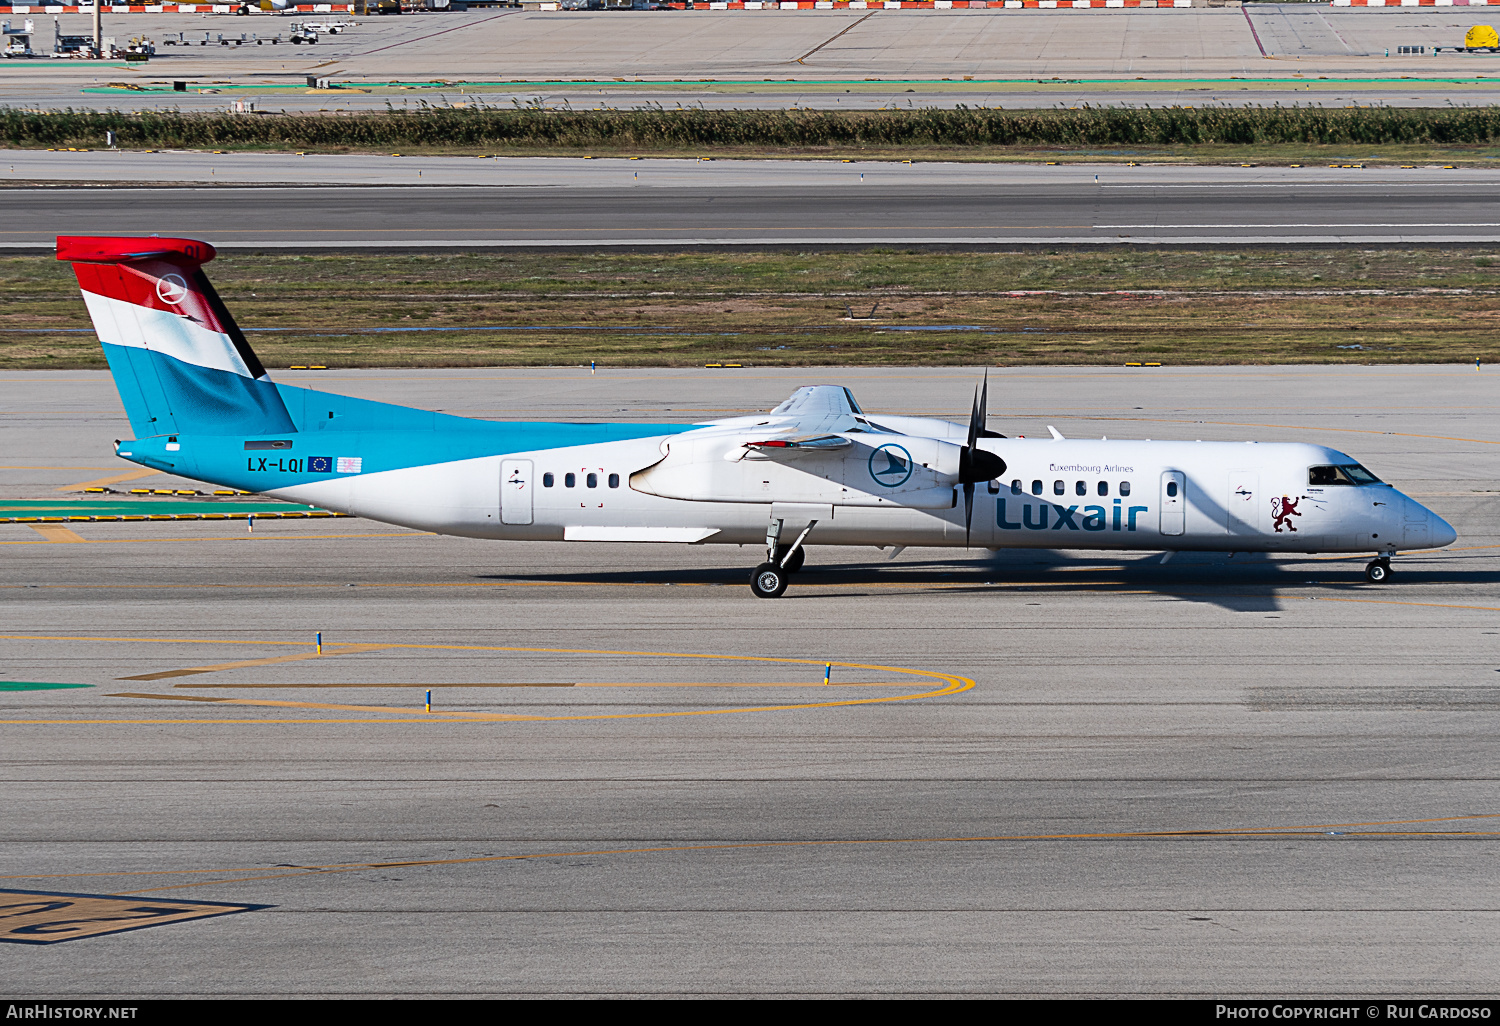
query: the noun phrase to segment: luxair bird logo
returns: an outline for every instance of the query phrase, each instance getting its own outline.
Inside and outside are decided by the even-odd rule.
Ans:
[[[899,445],[888,443],[874,450],[869,459],[869,471],[873,479],[879,484],[888,488],[895,488],[901,486],[911,477],[913,470],[913,462],[909,452]]]
[[[1274,531],[1278,533],[1282,532],[1284,526],[1290,531],[1295,533],[1297,529],[1289,522],[1288,517],[1303,515],[1296,509],[1302,497],[1295,500],[1287,496],[1271,498]]]
[[[158,298],[163,302],[170,305],[179,305],[187,296],[189,291],[186,282],[179,274],[167,274],[157,281],[156,291]]]

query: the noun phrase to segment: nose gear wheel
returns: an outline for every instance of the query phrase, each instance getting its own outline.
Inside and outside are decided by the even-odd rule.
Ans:
[[[777,598],[785,592],[789,582],[790,574],[774,562],[766,562],[757,567],[752,573],[750,582],[752,591],[757,598]]]

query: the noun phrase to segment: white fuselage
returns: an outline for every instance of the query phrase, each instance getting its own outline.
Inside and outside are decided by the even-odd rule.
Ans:
[[[793,532],[816,520],[805,543],[827,545],[1020,547],[1222,551],[1385,552],[1447,545],[1456,535],[1444,520],[1387,484],[1312,485],[1310,467],[1353,463],[1341,452],[1309,444],[1050,439],[982,439],[979,446],[1002,457],[1008,468],[999,481],[978,482],[967,540],[961,491],[923,458],[919,438],[949,439],[963,430],[945,422],[911,420],[898,426],[903,436],[855,433],[860,450],[777,462],[723,447],[724,428],[712,425],[688,433],[478,458],[298,485],[273,494],[390,523],[447,534],[498,539],[760,544],[774,520]],[[913,454],[914,475],[897,482],[876,457],[884,438],[898,438]]]

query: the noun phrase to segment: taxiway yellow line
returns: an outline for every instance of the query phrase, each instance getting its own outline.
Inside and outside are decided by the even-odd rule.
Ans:
[[[1321,602],[1333,602],[1357,604],[1379,604],[1483,612],[1500,612],[1500,607],[1447,603],[1423,602],[1403,600],[1325,596],[1307,596],[1307,598]]]
[[[39,525],[33,524],[29,526],[43,538],[46,543],[87,543],[85,539],[69,528],[61,525]]]
[[[136,680],[147,681],[212,672],[222,670],[278,664],[340,655],[383,650],[391,646],[383,644],[343,644],[336,646],[327,646],[327,651],[304,653],[259,659],[246,660],[150,673],[116,678],[120,680]]]
[[[257,645],[310,647],[312,642],[247,639],[211,639],[101,636],[73,635],[0,635],[0,640],[74,641],[129,642],[177,644],[232,645],[248,646]]]
[[[548,722],[661,718],[786,711],[879,704],[950,696],[976,687],[975,680],[938,671],[803,658],[627,650],[605,650],[518,646],[499,646],[410,643],[384,643],[380,648],[425,651],[472,651],[663,658],[764,663],[824,667],[918,677],[942,683],[942,687],[917,693],[731,708],[561,715],[541,715],[469,712],[424,713],[416,718],[405,708],[286,701],[163,695],[125,695],[119,696],[192,701],[208,701],[221,704],[332,711],[390,713],[404,716],[399,719],[312,718],[291,720],[210,718],[156,719],[132,718],[46,719],[36,718],[0,720],[3,725],[127,724],[408,723]],[[187,644],[200,643],[195,639],[131,639],[79,636],[0,636],[0,640],[141,641]],[[206,642],[220,644],[252,644],[256,642],[218,640]]]
[[[926,685],[896,681],[834,681],[826,685],[822,681],[726,682],[448,682],[401,683],[397,682],[347,683],[206,683],[194,682],[174,684],[173,688],[208,689],[257,689],[280,690],[355,689],[466,689],[571,688],[665,688],[688,687],[696,688],[869,687],[918,687]]]
[[[63,492],[80,491],[93,487],[105,487],[110,485],[139,479],[145,477],[159,475],[161,471],[145,469],[122,473],[70,485],[62,486],[55,490]]]
[[[398,714],[411,714],[411,707],[395,707],[304,702],[285,700],[263,700],[149,693],[127,693],[109,694],[105,697],[158,700],[182,702],[199,702],[282,708],[302,708],[335,711],[370,712],[388,712]],[[453,718],[472,718],[473,714],[460,711],[450,712],[440,710],[422,714],[426,716]],[[519,717],[505,716],[506,720]]]
[[[695,709],[645,712],[553,715],[466,712],[436,712],[423,714],[425,720],[355,721],[320,719],[275,722],[327,723],[332,722],[435,722],[458,723],[509,722],[553,722],[684,717],[803,710],[910,701],[918,699],[944,697],[970,689],[977,684],[971,679],[933,672],[881,667],[892,672],[912,673],[947,681],[946,687],[923,692],[866,698],[715,709]],[[165,695],[121,694],[108,697],[147,698],[183,701],[208,701],[236,705],[352,712],[386,712],[396,714],[410,714],[409,708],[343,704]],[[0,724],[17,723],[104,723],[125,721],[85,720],[18,721],[0,720]],[[183,720],[167,722],[273,722],[260,720],[228,721]],[[598,653],[622,655],[627,653]]]

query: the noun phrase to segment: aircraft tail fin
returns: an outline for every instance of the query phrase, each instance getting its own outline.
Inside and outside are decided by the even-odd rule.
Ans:
[[[216,434],[288,433],[296,430],[284,402],[201,267],[215,257],[215,249],[203,242],[171,238],[103,237],[57,237],[57,259],[71,262],[136,438],[175,433]]]

